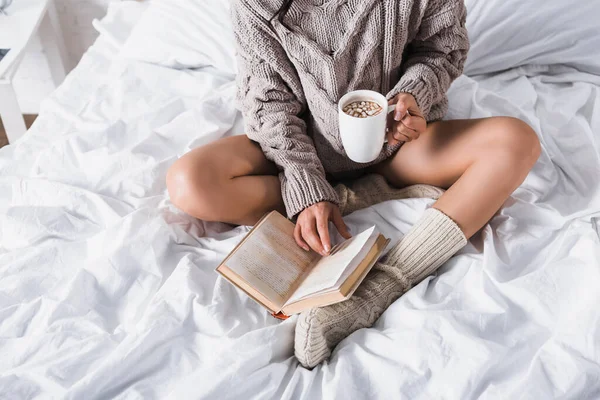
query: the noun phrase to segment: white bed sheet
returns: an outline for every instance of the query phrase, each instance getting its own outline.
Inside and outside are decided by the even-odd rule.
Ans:
[[[0,391],[6,398],[135,399],[142,398],[297,399],[332,398],[489,399],[596,398],[600,396],[600,242],[597,222],[600,216],[600,78],[564,68],[522,68],[493,76],[459,79],[450,90],[451,118],[511,115],[526,119],[540,135],[545,150],[534,170],[491,223],[434,277],[427,279],[392,305],[372,329],[359,330],[339,345],[330,361],[312,371],[300,368],[293,357],[294,318],[280,323],[213,271],[249,228],[199,222],[178,211],[169,203],[163,179],[170,164],[189,149],[239,130],[239,116],[234,108],[232,79],[213,70],[179,71],[116,59],[120,34],[104,33],[52,98],[45,102],[39,118],[24,139],[0,151]],[[413,224],[430,201],[415,199],[389,202],[355,213],[345,220],[356,231],[375,222],[385,235],[396,240]]]

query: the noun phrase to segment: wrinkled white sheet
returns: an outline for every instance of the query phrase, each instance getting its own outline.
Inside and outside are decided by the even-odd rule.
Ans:
[[[427,279],[390,307],[373,329],[360,330],[341,343],[328,363],[311,371],[300,368],[292,355],[294,318],[280,323],[213,271],[249,228],[199,222],[176,210],[168,201],[163,180],[170,164],[191,148],[239,130],[231,79],[211,71],[176,71],[150,65],[111,60],[117,49],[103,36],[44,107],[32,130],[20,141],[0,152],[0,397],[89,399],[210,398],[226,399],[303,398],[509,399],[592,398],[600,397],[600,243],[598,227],[600,211],[600,78],[566,69],[526,68],[474,80],[462,76],[450,90],[451,118],[511,115],[523,118],[539,132],[545,152],[531,174],[492,222],[433,278]],[[413,224],[429,202],[415,199],[385,203],[351,215],[346,220],[355,232],[375,222],[383,233],[395,240]]]

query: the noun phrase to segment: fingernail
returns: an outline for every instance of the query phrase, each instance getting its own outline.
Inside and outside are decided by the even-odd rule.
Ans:
[[[395,120],[397,121],[401,121],[402,117],[402,113],[400,111],[396,111],[394,117]]]
[[[330,246],[329,245],[325,245],[324,248],[324,249],[327,254],[330,250]]]
[[[303,249],[307,252],[309,252],[311,250],[307,247],[303,247]]]

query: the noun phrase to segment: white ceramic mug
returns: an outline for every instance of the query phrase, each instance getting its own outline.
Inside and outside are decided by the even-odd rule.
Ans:
[[[359,163],[367,163],[376,159],[381,152],[385,142],[387,121],[387,115],[391,112],[395,110],[395,105],[388,106],[387,98],[378,92],[367,90],[356,90],[348,93],[341,98],[338,104],[339,124],[340,136],[347,156],[352,160]],[[345,106],[356,101],[372,101],[377,103],[381,106],[383,111],[387,110],[376,115],[363,118],[354,117],[347,114],[342,110]]]

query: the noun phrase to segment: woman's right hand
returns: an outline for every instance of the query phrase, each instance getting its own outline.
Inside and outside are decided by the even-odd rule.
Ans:
[[[331,249],[331,242],[329,232],[329,221],[332,221],[341,236],[347,239],[351,237],[349,230],[342,218],[341,212],[336,204],[330,202],[324,201],[312,205],[303,210],[298,216],[294,233],[294,237],[298,245],[308,252],[311,248],[316,252],[324,256],[328,254]]]

